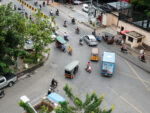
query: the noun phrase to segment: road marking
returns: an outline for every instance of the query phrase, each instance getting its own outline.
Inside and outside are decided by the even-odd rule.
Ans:
[[[137,112],[142,113],[136,106],[131,103],[126,99],[122,96],[119,96],[122,100],[128,104],[137,111]]]
[[[116,71],[117,72],[129,77],[135,79],[139,79],[137,77],[133,76],[131,76],[131,73],[124,72]],[[149,81],[142,79],[144,82],[150,84],[150,81]]]
[[[114,91],[116,90],[114,89],[110,87],[109,87],[112,91],[112,92],[118,96],[120,96],[118,97],[130,106],[139,113],[142,113],[142,111],[140,110],[134,105],[130,102],[124,97],[119,95],[120,94],[116,92],[118,91]]]
[[[150,91],[150,90],[147,85],[146,85],[144,81],[137,73],[133,67],[129,64],[127,60],[124,61],[128,64],[128,65],[132,71],[136,76],[138,80],[142,83],[147,90]]]

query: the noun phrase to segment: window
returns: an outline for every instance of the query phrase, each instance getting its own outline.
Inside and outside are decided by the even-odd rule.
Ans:
[[[137,43],[142,42],[142,38],[138,38]]]
[[[133,38],[129,36],[128,39],[128,41],[133,42]]]
[[[6,80],[2,79],[1,78],[0,83],[2,83]]]

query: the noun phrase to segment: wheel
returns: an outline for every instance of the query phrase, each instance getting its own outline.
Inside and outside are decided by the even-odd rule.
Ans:
[[[13,82],[9,82],[8,86],[10,87],[13,86],[14,83]]]

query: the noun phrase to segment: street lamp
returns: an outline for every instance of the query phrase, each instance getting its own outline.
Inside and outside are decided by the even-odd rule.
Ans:
[[[32,103],[29,103],[30,100],[27,96],[23,95],[25,96],[21,96],[20,99],[22,101],[25,103],[26,103],[32,108],[35,113],[37,113],[37,112],[33,107],[31,104]]]

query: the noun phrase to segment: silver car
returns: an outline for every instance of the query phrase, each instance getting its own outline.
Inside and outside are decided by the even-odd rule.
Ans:
[[[90,46],[96,46],[98,44],[96,39],[94,35],[85,35],[87,36],[83,36],[84,41]]]

